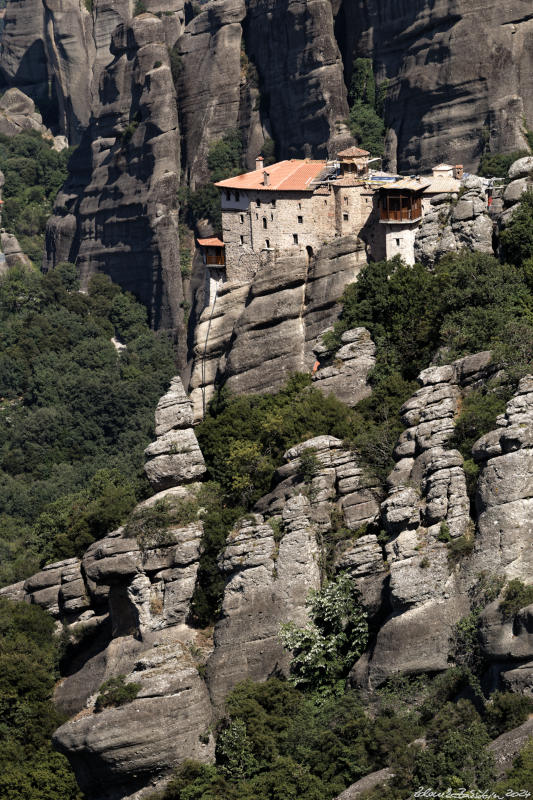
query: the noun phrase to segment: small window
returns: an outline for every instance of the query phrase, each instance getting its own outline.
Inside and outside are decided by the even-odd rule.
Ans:
[[[267,229],[267,220],[265,216],[262,221],[263,227],[263,229]]]
[[[273,221],[274,217],[274,216],[271,212],[270,217],[271,221]]]
[[[303,224],[303,216],[299,216],[298,215],[297,220],[299,224]]]
[[[272,208],[275,208],[276,206],[276,200],[274,199],[273,198],[271,202]]]
[[[347,205],[348,205],[348,197],[346,196],[344,196],[344,204]]]
[[[244,237],[242,234],[240,237],[240,244],[243,245],[244,243]]]
[[[240,214],[240,223],[243,224],[244,224],[244,215],[242,214]]]
[[[258,207],[258,209],[261,205],[260,199],[258,197],[256,200],[256,207]]]
[[[349,216],[348,213],[343,213],[343,219],[344,221],[348,221],[349,220]]]
[[[328,206],[327,205],[327,199],[324,200],[324,205]]]
[[[226,200],[229,201],[231,200],[231,194],[229,190],[226,190]]]
[[[396,246],[399,247],[400,245],[400,241],[402,241],[398,238],[396,238]]]
[[[299,202],[298,205],[298,209],[301,210],[302,206],[301,202]]]
[[[235,191],[235,201],[239,202],[240,195],[239,191]]]
[[[265,241],[265,246],[268,250],[270,247],[270,241],[271,240],[267,239]]]
[[[298,236],[297,234],[293,234],[293,242],[294,244],[298,244]]]
[[[256,213],[255,218],[256,216],[256,220],[258,220],[258,213]]]

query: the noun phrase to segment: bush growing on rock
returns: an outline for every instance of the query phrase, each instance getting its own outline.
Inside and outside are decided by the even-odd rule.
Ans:
[[[125,675],[119,675],[105,681],[100,688],[95,704],[94,708],[96,712],[101,712],[104,708],[121,706],[135,699],[141,687],[139,684],[131,682],[126,683],[125,679]]]
[[[311,592],[307,604],[310,621],[303,629],[289,621],[281,625],[280,640],[285,647],[292,651],[291,676],[296,685],[312,690],[330,687],[344,677],[364,650],[368,639],[368,627],[365,613],[359,603],[358,593],[351,579],[345,574],[328,583],[319,591]]]
[[[533,603],[533,586],[526,585],[518,579],[511,579],[505,588],[503,595],[503,599],[500,604],[501,610],[505,619],[513,619],[521,609]]]

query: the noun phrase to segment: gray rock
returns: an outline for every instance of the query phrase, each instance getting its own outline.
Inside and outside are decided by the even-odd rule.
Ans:
[[[208,662],[207,679],[212,700],[216,708],[220,708],[227,694],[235,684],[246,677],[259,681],[278,670],[287,672],[290,658],[278,639],[280,623],[289,620],[304,624],[307,618],[305,604],[309,590],[319,586],[318,549],[314,527],[310,520],[311,510],[308,498],[298,495],[288,500],[283,509],[282,520],[285,531],[277,546],[272,528],[258,516],[255,523],[238,528],[231,534],[220,564],[227,577],[222,608],[222,617],[215,627],[215,649]]]
[[[528,156],[521,158],[514,162],[509,169],[508,176],[511,181],[522,178],[527,178],[533,170],[533,156]]]
[[[68,722],[56,731],[53,738],[55,747],[69,758],[82,790],[93,796],[111,788],[127,794],[161,775],[167,775],[188,756],[202,762],[212,761],[214,754],[214,741],[210,735],[206,743],[202,740],[211,722],[211,708],[206,687],[186,650],[181,643],[177,642],[172,646],[155,648],[155,664],[150,651],[144,655],[139,667],[127,676],[127,682],[138,683],[141,687],[136,699],[120,708],[109,708],[98,714],[80,715],[77,720]]]
[[[511,205],[520,201],[521,195],[528,190],[528,183],[527,178],[519,178],[510,182],[505,189],[504,194],[504,200],[507,205]]]
[[[183,387],[182,380],[178,377],[173,378],[168,392],[159,400],[155,414],[155,432],[158,437],[173,429],[191,427],[193,423],[192,403],[187,396]]]
[[[528,742],[533,735],[533,719],[530,719],[522,725],[500,736],[488,745],[489,752],[491,752],[495,762],[496,772],[498,776],[504,775],[512,766],[514,760],[518,754]]]
[[[354,406],[361,400],[370,395],[371,391],[367,381],[368,374],[375,364],[375,346],[371,339],[369,332],[364,328],[358,328],[344,333],[341,338],[343,346],[336,352],[334,364],[319,369],[313,375],[313,380],[317,388],[326,394],[332,394],[338,399],[350,406]]]
[[[335,799],[338,800],[354,800],[359,797],[364,793],[390,780],[395,775],[389,767],[384,769],[371,773],[350,786]]]
[[[262,266],[250,282],[240,285],[226,284],[219,293],[213,314],[212,307],[205,309],[195,332],[194,360],[190,384],[195,420],[202,418],[204,405],[212,397],[215,378],[224,379],[228,388],[236,394],[277,391],[293,372],[311,372],[316,359],[313,350],[324,331],[337,319],[339,311],[338,299],[347,284],[353,282],[366,260],[364,244],[357,236],[346,236],[324,246],[308,264],[304,253],[293,254],[281,253]],[[328,375],[331,380],[331,391],[336,391],[342,382],[343,396],[351,402],[368,392],[366,374],[372,363],[372,342],[362,344],[359,356],[342,362],[347,365],[345,378],[338,378],[338,370],[316,377],[318,387]]]
[[[465,200],[461,199],[458,202],[453,211],[453,219],[457,221],[461,221],[473,218],[474,214],[474,206],[472,200]]]

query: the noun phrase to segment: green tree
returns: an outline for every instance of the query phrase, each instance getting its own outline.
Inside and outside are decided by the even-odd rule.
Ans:
[[[291,622],[284,623],[281,628],[280,637],[282,644],[292,652],[291,672],[294,683],[305,688],[314,689],[331,686],[345,675],[365,649],[368,637],[368,629],[366,615],[359,603],[358,594],[351,579],[345,574],[333,581],[327,583],[324,588],[311,594],[307,604],[310,621],[306,627],[302,628]]]

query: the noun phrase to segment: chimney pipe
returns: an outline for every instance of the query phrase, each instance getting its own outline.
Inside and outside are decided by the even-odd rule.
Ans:
[[[263,157],[260,155],[256,158],[255,165],[256,163],[256,170],[260,170],[263,169],[263,165],[264,161]]]
[[[266,170],[264,171],[263,172],[263,182],[264,186],[268,186],[270,183],[270,179],[269,174]]]
[[[463,177],[464,171],[462,163],[457,165],[455,165],[454,170],[454,177],[460,181]]]

